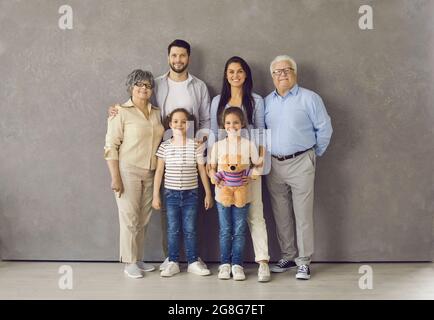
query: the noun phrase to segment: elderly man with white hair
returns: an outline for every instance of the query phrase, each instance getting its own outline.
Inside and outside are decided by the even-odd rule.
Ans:
[[[269,149],[272,155],[271,171],[267,178],[267,184],[270,194],[272,208],[276,225],[277,235],[281,252],[281,260],[270,270],[274,272],[283,272],[297,266],[296,279],[310,280],[310,263],[314,248],[313,205],[316,156],[321,156],[325,151],[331,139],[332,131],[331,121],[320,96],[314,92],[297,85],[297,64],[292,58],[286,55],[276,56],[269,66],[275,88],[265,99],[265,123],[271,134],[271,145]]]

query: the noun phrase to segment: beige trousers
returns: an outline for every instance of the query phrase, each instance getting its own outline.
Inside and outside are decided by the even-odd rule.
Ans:
[[[271,171],[267,178],[267,185],[270,195],[271,203],[276,225],[277,236],[281,251],[282,259],[291,260],[295,259],[296,265],[305,264],[310,264],[312,255],[314,251],[314,234],[313,213],[314,185],[316,158],[314,151],[311,150],[295,158],[282,161],[272,158]]]
[[[255,180],[251,181],[251,200],[247,220],[249,227],[253,244],[255,256],[255,261],[258,262],[264,260],[268,261],[270,258],[268,251],[268,241],[266,225],[263,213],[262,190],[261,175]]]
[[[124,188],[124,192],[119,199],[116,193],[115,196],[119,211],[120,233],[120,262],[133,263],[143,260],[145,235],[148,223],[151,217],[152,209],[153,184],[154,174],[154,170],[147,170],[129,166],[120,166],[120,172]]]

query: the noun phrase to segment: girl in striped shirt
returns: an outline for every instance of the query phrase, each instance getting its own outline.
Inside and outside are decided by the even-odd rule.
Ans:
[[[250,185],[248,184],[249,178],[243,183],[247,185],[247,204],[243,207],[238,207],[233,204],[225,207],[220,199],[220,188],[225,185],[231,185],[231,183],[239,183],[239,178],[235,177],[228,183],[220,172],[216,172],[219,166],[225,163],[226,159],[241,155],[241,163],[250,165],[253,164],[259,168],[262,164],[262,160],[259,156],[255,143],[241,136],[241,131],[246,125],[244,114],[241,108],[237,107],[230,107],[224,110],[221,123],[226,131],[227,137],[215,143],[212,148],[210,160],[210,169],[209,174],[216,179],[216,185],[215,190],[219,220],[220,231],[219,236],[221,259],[218,277],[220,279],[229,279],[232,271],[233,280],[245,280],[245,275],[243,269],[243,260],[248,209],[251,201],[251,196]]]
[[[199,275],[209,275],[210,271],[198,260],[197,247],[198,171],[205,190],[205,196],[204,205],[206,210],[214,206],[209,182],[205,167],[205,160],[203,155],[204,145],[200,145],[192,139],[187,138],[187,131],[191,123],[194,128],[194,123],[189,112],[181,107],[173,111],[168,117],[168,122],[173,134],[172,138],[162,142],[156,154],[158,159],[154,182],[152,207],[156,209],[161,209],[160,189],[164,173],[164,193],[168,226],[167,230],[168,240],[169,264],[160,274],[164,277],[170,277],[180,272],[179,263],[179,235],[182,229],[184,237],[184,243],[188,265],[187,271]]]

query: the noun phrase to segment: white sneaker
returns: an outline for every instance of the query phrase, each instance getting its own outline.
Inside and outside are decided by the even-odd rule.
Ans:
[[[296,275],[296,279],[305,280],[309,280],[311,276],[310,273],[310,269],[309,265],[301,265],[297,267],[299,268],[298,269]]]
[[[202,264],[203,268],[208,269],[208,268],[204,261],[199,257],[198,258],[198,262]]]
[[[243,270],[243,267],[239,265],[233,265],[232,267],[232,271],[233,279],[237,281],[242,281],[246,279],[246,277]]]
[[[132,263],[130,264],[126,264],[124,268],[124,273],[127,274],[128,277],[137,279],[138,278],[143,278],[143,276],[142,272],[136,263]]]
[[[218,267],[219,272],[218,275],[218,279],[226,280],[231,278],[231,268],[230,264],[223,264]]]
[[[155,267],[151,264],[145,263],[142,261],[138,261],[137,264],[139,268],[140,269],[145,272],[150,272],[155,270]]]
[[[160,266],[159,269],[161,271],[162,271],[166,268],[169,263],[169,258],[167,257]],[[204,269],[208,269],[206,264],[204,262],[199,256],[198,258],[198,262],[201,263]]]
[[[188,265],[187,272],[188,272],[203,276],[209,275],[211,274],[210,270],[206,268],[206,264],[205,267],[201,262],[200,264],[199,260]]]
[[[258,282],[266,282],[270,281],[270,269],[268,263],[262,262],[259,264],[258,275]]]
[[[179,264],[176,262],[169,262],[167,266],[160,274],[163,277],[171,277],[176,274],[181,272],[180,271]]]
[[[167,257],[160,266],[159,269],[161,271],[162,271],[166,268],[169,263],[169,258]]]

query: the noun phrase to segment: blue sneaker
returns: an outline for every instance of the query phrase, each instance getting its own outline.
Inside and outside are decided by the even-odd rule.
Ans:
[[[269,270],[272,272],[277,273],[281,273],[286,271],[297,266],[295,262],[291,260],[281,259],[280,259],[277,264],[276,264]]]

